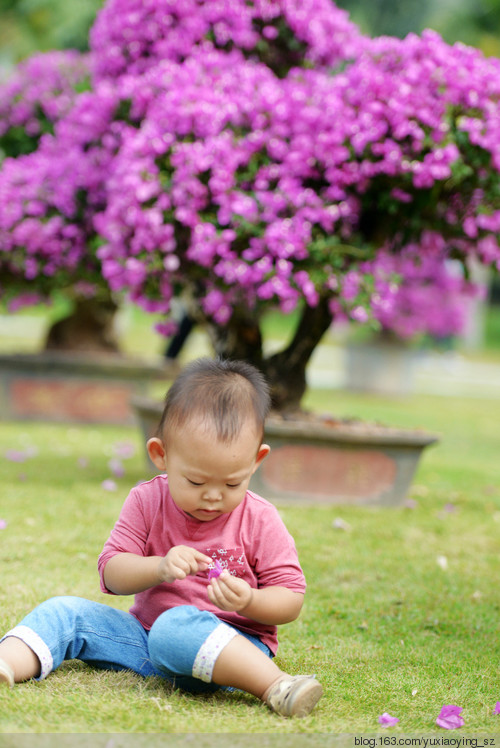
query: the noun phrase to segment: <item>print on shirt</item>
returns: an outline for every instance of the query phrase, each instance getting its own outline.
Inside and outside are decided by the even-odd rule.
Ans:
[[[215,568],[216,561],[218,561],[222,569],[230,572],[233,576],[240,577],[244,577],[247,566],[246,559],[242,546],[228,549],[222,548],[210,548],[204,549],[204,553],[212,558],[212,563],[209,568]]]

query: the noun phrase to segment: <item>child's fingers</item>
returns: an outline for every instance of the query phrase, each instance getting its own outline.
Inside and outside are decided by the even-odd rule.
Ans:
[[[223,570],[219,576],[212,581],[216,581],[223,591],[225,591],[228,593],[237,593],[239,586],[240,580],[232,575],[226,570]]]
[[[215,604],[224,609],[228,606],[234,605],[238,601],[238,596],[225,584],[222,575],[220,577],[212,579],[208,587],[209,597],[212,592],[211,599]]]
[[[212,579],[208,587],[208,591],[209,599],[219,607],[224,610],[238,610],[244,607],[248,604],[248,595],[251,595],[251,591],[247,583],[240,579],[234,577],[225,570],[218,578]]]
[[[212,559],[205,554],[200,551],[193,549],[194,553],[194,558],[198,563],[200,569],[206,569],[212,563]]]
[[[186,547],[181,550],[178,557],[177,562],[178,567],[184,571],[186,575],[194,575],[201,571],[206,570],[211,562],[211,558],[198,550]]]
[[[220,590],[215,588],[211,583],[207,589],[207,593],[210,601],[221,610],[225,610],[227,607],[227,602],[224,597],[221,593]]]
[[[183,580],[189,575],[195,575],[199,572],[207,569],[211,563],[212,559],[202,552],[188,546],[181,545],[170,548],[163,560],[162,565],[163,575],[166,580],[170,579]]]

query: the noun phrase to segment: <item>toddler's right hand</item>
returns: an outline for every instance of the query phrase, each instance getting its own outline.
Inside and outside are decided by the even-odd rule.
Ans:
[[[176,580],[181,580],[190,575],[196,575],[199,571],[203,571],[207,569],[213,560],[197,549],[182,545],[172,547],[161,561],[159,565],[158,573],[161,581],[170,583]]]

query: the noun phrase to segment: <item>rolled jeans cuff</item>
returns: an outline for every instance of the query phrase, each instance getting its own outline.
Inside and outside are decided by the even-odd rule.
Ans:
[[[53,658],[50,649],[36,632],[24,625],[18,625],[6,633],[0,640],[1,641],[9,637],[14,637],[19,639],[25,643],[35,654],[39,659],[41,667],[41,671],[37,680],[42,680],[47,677],[53,668]]]
[[[212,681],[212,675],[214,666],[217,659],[221,652],[225,647],[238,633],[235,629],[222,622],[214,629],[201,646],[193,663],[192,676],[208,683]]]

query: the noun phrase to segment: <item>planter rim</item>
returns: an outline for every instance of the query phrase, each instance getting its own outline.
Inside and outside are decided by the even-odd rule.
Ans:
[[[364,422],[335,422],[331,424],[327,423],[302,421],[284,421],[270,417],[266,422],[265,432],[270,436],[302,439],[307,437],[327,442],[367,443],[385,445],[395,444],[413,446],[427,446],[440,440],[440,435],[419,429],[402,429]]]
[[[401,429],[363,422],[335,422],[331,424],[322,422],[284,420],[271,416],[266,421],[265,432],[268,437],[283,437],[297,439],[312,438],[319,441],[346,443],[370,443],[376,445],[388,445],[427,446],[440,440],[440,435],[419,429]],[[132,396],[131,403],[137,411],[159,418],[163,408],[163,403],[144,396]]]
[[[119,354],[103,354],[88,352],[65,352],[43,351],[38,353],[18,354],[0,354],[0,368],[4,369],[13,368],[25,370],[27,373],[36,371],[53,373],[55,367],[61,371],[85,373],[132,377],[146,374],[159,379],[166,378],[165,371],[160,365],[142,360],[137,358]]]

